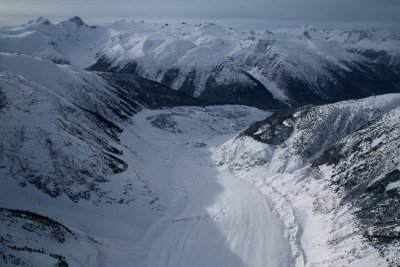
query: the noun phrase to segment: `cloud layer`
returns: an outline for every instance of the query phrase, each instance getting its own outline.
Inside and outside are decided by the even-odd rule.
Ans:
[[[212,21],[240,28],[264,28],[280,26],[285,27],[297,27],[304,24],[310,24],[323,27],[344,28],[368,28],[372,27],[385,28],[400,32],[400,0],[394,0],[147,0],[143,1],[131,0],[20,0],[0,0],[0,24],[17,24],[25,22],[29,19],[39,16],[44,16],[57,21],[76,15],[80,16],[90,23],[103,23],[122,18],[172,22],[185,20],[189,22]]]

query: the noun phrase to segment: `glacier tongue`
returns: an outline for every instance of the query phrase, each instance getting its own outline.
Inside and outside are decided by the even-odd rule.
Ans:
[[[151,169],[157,169],[157,173],[163,174],[163,178],[157,183],[158,191],[167,191],[160,188],[163,183],[169,184],[174,183],[174,191],[163,217],[152,225],[144,239],[139,242],[143,247],[144,253],[138,255],[137,261],[145,260],[148,266],[265,266],[266,262],[270,266],[290,266],[294,264],[290,248],[284,236],[280,221],[272,211],[264,196],[254,186],[245,183],[233,176],[229,170],[214,163],[211,153],[217,146],[230,138],[252,120],[266,117],[266,113],[253,109],[237,106],[223,106],[221,107],[193,108],[176,108],[168,110],[140,112],[133,120],[135,128],[132,132],[150,144],[145,154],[152,158]],[[133,140],[128,131],[122,136],[122,140]],[[148,245],[149,249],[144,249]]]

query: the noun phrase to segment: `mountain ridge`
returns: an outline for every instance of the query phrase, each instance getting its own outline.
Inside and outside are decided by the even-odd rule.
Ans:
[[[289,106],[296,107],[308,104],[320,104],[399,91],[400,77],[400,40],[398,36],[382,30],[362,30],[345,31],[320,29],[310,26],[305,26],[298,29],[274,29],[263,31],[241,31],[233,29],[225,29],[213,23],[205,23],[196,25],[184,24],[155,24],[121,21],[103,26],[88,26],[80,17],[74,17],[68,20],[53,24],[44,17],[18,27],[8,27],[0,30],[0,52],[17,52],[48,59],[60,64],[72,64],[82,69],[135,74],[161,83],[191,96],[218,103],[224,102],[248,105],[255,101],[259,108],[285,109]]]

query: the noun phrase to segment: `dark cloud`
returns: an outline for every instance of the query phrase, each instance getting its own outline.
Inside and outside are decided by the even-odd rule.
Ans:
[[[310,24],[322,27],[355,28],[367,28],[372,27],[385,28],[400,32],[400,0],[147,0],[143,1],[127,0],[20,0],[0,0],[0,23],[5,24],[23,23],[28,18],[40,16],[45,16],[57,21],[71,16],[78,15],[82,17],[90,23],[97,23],[110,22],[116,19],[124,18],[133,19],[142,19],[154,21],[178,21],[185,20],[191,22],[196,22],[209,20],[218,22],[226,26],[231,25],[235,27],[258,28],[274,27],[278,26],[287,27],[297,27],[304,24]]]

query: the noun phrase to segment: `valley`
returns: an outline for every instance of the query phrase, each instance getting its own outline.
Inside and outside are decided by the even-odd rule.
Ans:
[[[19,26],[0,28],[0,266],[133,266],[138,267],[241,266],[400,266],[400,107],[399,36],[382,30],[327,30],[306,26],[296,29],[275,29],[263,31],[244,31],[224,28],[212,23],[196,24],[168,24],[120,21],[102,26],[90,26],[78,17],[55,23],[41,17]]]

